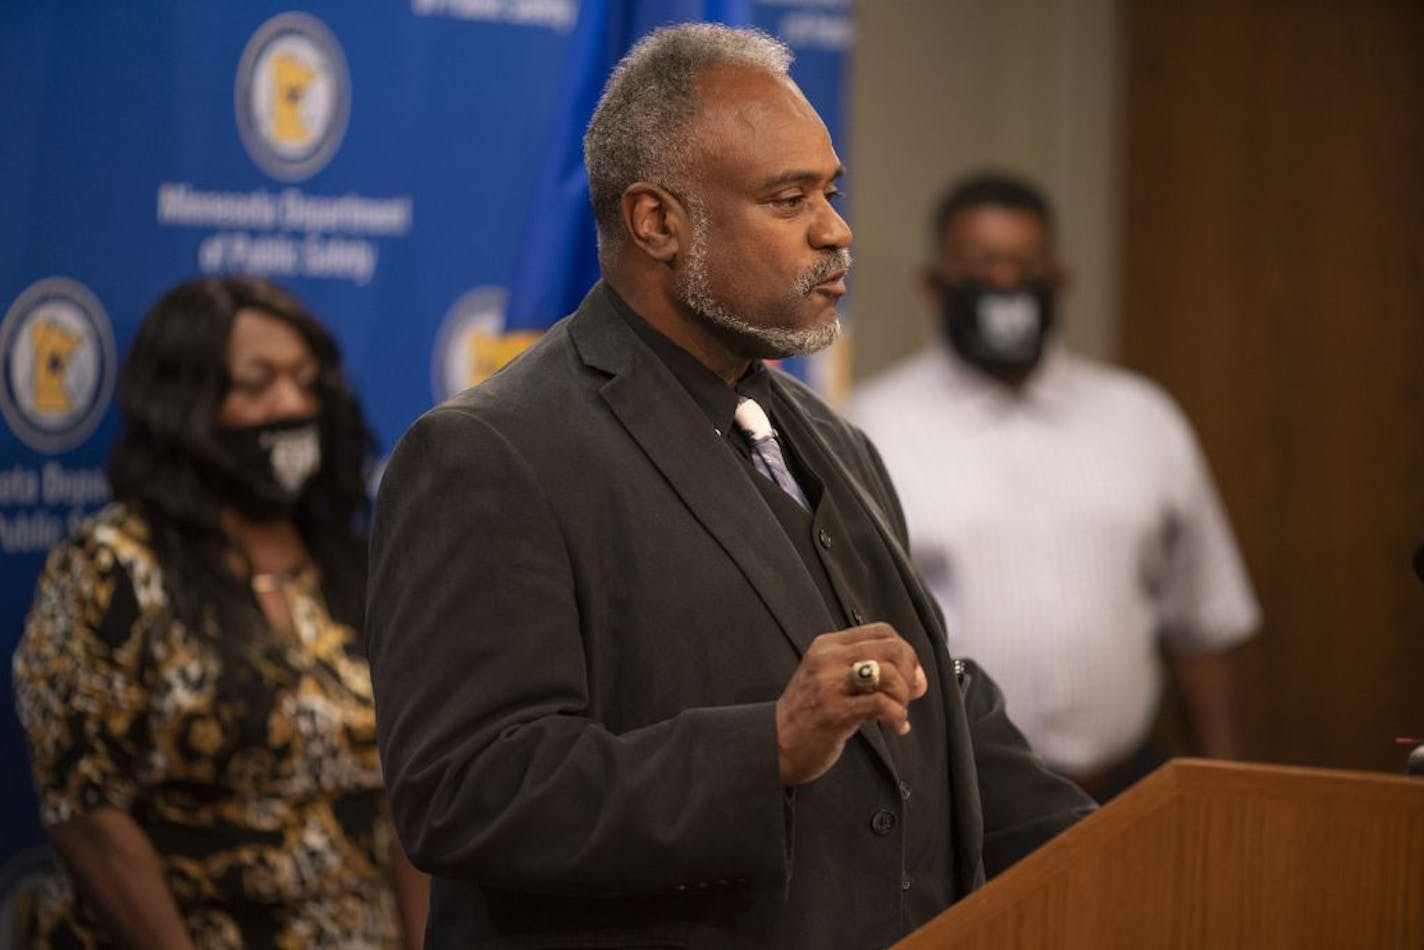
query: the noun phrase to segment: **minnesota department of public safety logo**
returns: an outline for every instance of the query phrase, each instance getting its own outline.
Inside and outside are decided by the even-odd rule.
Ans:
[[[256,164],[274,178],[295,182],[311,176],[325,166],[339,146],[347,125],[350,102],[350,81],[345,57],[335,36],[317,19],[304,13],[282,13],[265,22],[250,39],[239,62],[235,93],[236,120],[243,143]]]
[[[462,294],[452,305],[443,319],[432,355],[432,391],[436,401],[442,401],[487,379],[540,337],[542,332],[529,330],[505,331],[506,290],[495,286],[481,286]]]
[[[32,284],[13,302],[0,325],[0,408],[12,432],[36,451],[55,453],[71,449],[87,438],[102,419],[113,391],[116,359],[111,325],[98,299],[83,285],[65,277],[50,277]]]

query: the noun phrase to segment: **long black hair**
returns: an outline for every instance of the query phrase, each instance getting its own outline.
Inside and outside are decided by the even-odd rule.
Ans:
[[[123,427],[106,466],[115,498],[132,506],[148,523],[174,616],[192,630],[244,628],[261,621],[245,581],[229,565],[234,552],[219,522],[222,500],[213,473],[224,469],[224,457],[215,434],[217,414],[229,387],[227,349],[232,324],[240,311],[253,310],[287,323],[300,335],[317,360],[321,466],[295,507],[293,520],[320,572],[329,611],[335,619],[360,628],[364,606],[367,532],[371,510],[364,476],[373,451],[373,439],[344,375],[336,340],[291,294],[266,279],[232,276],[194,279],[175,286],[158,299],[143,319],[118,377],[117,393]]]

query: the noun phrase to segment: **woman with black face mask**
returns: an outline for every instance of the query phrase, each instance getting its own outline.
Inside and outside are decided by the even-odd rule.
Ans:
[[[123,430],[108,463],[115,500],[50,555],[14,663],[17,708],[29,742],[43,823],[69,877],[43,892],[35,910],[36,945],[221,946],[418,946],[424,929],[424,879],[407,863],[392,829],[381,783],[368,667],[360,649],[369,504],[364,478],[372,443],[360,409],[345,382],[335,341],[291,295],[263,279],[231,277],[188,281],[160,297],[140,327],[118,382]]]

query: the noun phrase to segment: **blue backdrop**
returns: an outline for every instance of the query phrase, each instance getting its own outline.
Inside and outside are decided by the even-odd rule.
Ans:
[[[783,38],[798,55],[792,72],[825,118],[844,158],[845,73],[852,36],[850,0],[411,0],[407,3],[187,3],[132,0],[122,4],[31,2],[0,5],[0,413],[0,686],[0,859],[40,840],[26,754],[10,698],[9,662],[45,551],[108,497],[101,467],[115,430],[112,391],[117,364],[144,310],[167,286],[194,273],[263,272],[288,285],[335,331],[381,444],[387,450],[412,419],[434,402],[480,380],[575,305],[596,275],[592,224],[582,174],[580,136],[609,68],[634,40],[659,24],[698,19],[757,25]],[[832,357],[791,368],[824,387],[845,360]]]

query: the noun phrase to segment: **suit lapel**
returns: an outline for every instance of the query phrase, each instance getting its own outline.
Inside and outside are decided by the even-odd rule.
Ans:
[[[946,727],[951,785],[951,819],[956,825],[953,838],[958,844],[955,855],[957,892],[963,896],[983,884],[983,872],[981,850],[983,823],[972,737],[967,715],[948,651],[946,632],[931,595],[923,585],[903,546],[887,522],[879,505],[843,463],[808,419],[805,427],[825,457],[845,482],[874,526],[891,557],[934,651],[947,717]],[[773,382],[789,404],[800,407],[799,399],[773,376]]]
[[[694,515],[738,567],[777,621],[798,656],[804,655],[817,635],[838,628],[789,539],[717,432],[672,375],[603,298],[602,284],[594,286],[570,324],[570,334],[585,364],[612,375],[599,392],[611,410]],[[863,723],[858,731],[894,779],[898,777],[886,742],[876,723]],[[702,432],[701,438],[688,439],[689,433]]]
[[[833,628],[826,606],[792,545],[722,439],[674,377],[602,297],[605,292],[601,284],[594,287],[571,322],[570,334],[585,364],[612,375],[599,392],[609,408],[701,524],[733,560],[779,624],[799,656],[805,653],[815,636]]]

